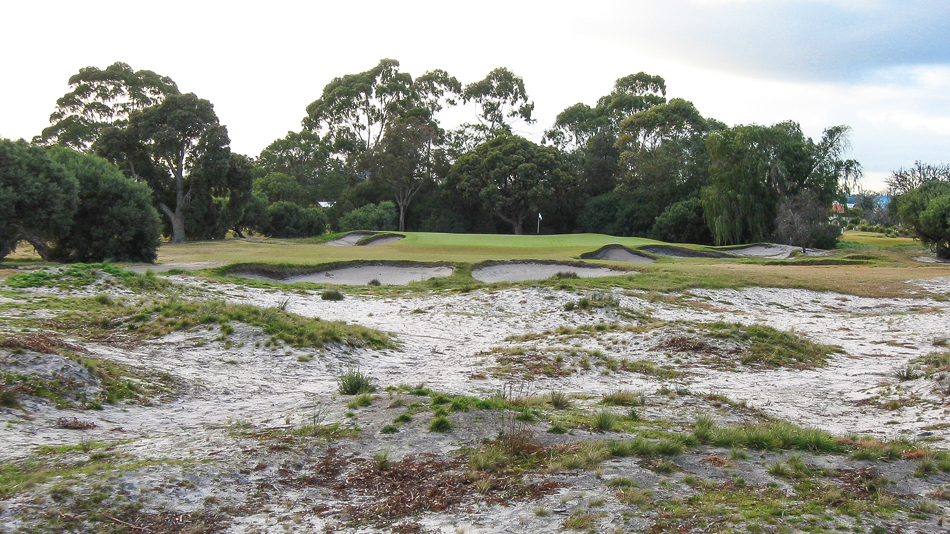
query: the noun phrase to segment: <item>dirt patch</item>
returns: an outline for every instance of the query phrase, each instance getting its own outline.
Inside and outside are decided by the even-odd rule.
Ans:
[[[628,272],[604,267],[597,267],[579,263],[546,262],[534,261],[512,261],[510,262],[492,262],[479,265],[472,269],[472,277],[479,281],[488,283],[501,282],[513,282],[548,279],[559,275],[575,276],[579,278],[591,278],[623,275]]]
[[[656,260],[648,255],[618,244],[607,245],[593,252],[582,254],[580,258],[587,259],[592,259],[633,263],[652,263]]]

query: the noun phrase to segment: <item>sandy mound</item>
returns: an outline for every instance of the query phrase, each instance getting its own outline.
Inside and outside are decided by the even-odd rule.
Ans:
[[[326,243],[329,246],[355,246],[362,239],[374,235],[374,232],[351,232],[333,241]]]
[[[587,267],[576,264],[528,262],[510,262],[475,268],[472,272],[472,277],[480,281],[488,283],[499,282],[511,282],[535,280],[550,278],[560,273],[574,273],[581,278],[589,278],[623,275],[626,272],[604,267]]]
[[[788,245],[768,244],[769,245],[757,245],[729,250],[730,253],[746,256],[750,256],[777,259],[788,259],[794,250],[799,248]]]
[[[732,255],[715,251],[696,250],[683,247],[667,245],[650,245],[639,248],[640,250],[659,255],[668,257],[689,258],[729,258],[733,257]]]
[[[651,263],[655,261],[653,258],[639,252],[618,244],[607,245],[591,253],[582,254],[581,257],[585,259],[591,259],[635,263]]]

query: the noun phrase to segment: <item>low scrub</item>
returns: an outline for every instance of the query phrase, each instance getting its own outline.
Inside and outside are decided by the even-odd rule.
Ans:
[[[742,325],[733,323],[717,322],[705,326],[711,337],[734,341],[742,347],[740,355],[742,364],[774,368],[787,367],[803,369],[823,366],[832,353],[843,352],[841,347],[814,343],[792,333],[781,331],[764,325]]]

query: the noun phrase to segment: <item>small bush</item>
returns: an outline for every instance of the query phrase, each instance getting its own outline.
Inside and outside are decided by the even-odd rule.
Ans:
[[[447,417],[443,416],[439,416],[434,419],[430,425],[429,430],[433,432],[438,432],[442,433],[450,431],[452,427],[451,423]]]
[[[365,393],[359,395],[350,401],[346,406],[351,409],[355,409],[361,407],[367,407],[372,405],[372,399],[371,395]]]
[[[564,393],[560,391],[552,391],[549,395],[549,399],[553,407],[557,409],[566,409],[570,407],[570,401],[569,396]]]
[[[380,431],[381,434],[391,434],[398,433],[399,431],[398,427],[397,427],[393,425],[385,425]]]
[[[19,404],[15,390],[2,390],[0,393],[0,406],[14,408],[19,406]]]
[[[554,276],[554,278],[561,279],[580,279],[579,275],[573,271],[558,271]]]
[[[370,286],[380,286],[382,285],[380,281],[377,279],[373,279],[368,282],[369,287]]]
[[[324,290],[321,295],[322,300],[333,301],[339,301],[344,300],[344,296],[340,291],[336,290]]]
[[[593,424],[594,427],[602,431],[609,431],[613,430],[617,423],[617,416],[608,410],[602,410],[594,417]]]
[[[394,422],[398,424],[407,423],[411,421],[412,419],[411,415],[408,413],[402,413],[394,419]]]
[[[640,406],[644,404],[644,398],[642,393],[626,390],[619,390],[609,394],[602,399],[601,404],[609,406]]]
[[[892,372],[892,376],[900,381],[911,381],[916,379],[921,376],[917,369],[911,366],[907,366],[905,367],[896,369]]]
[[[350,369],[337,376],[338,393],[345,395],[357,395],[375,392],[377,388],[376,387],[373,379],[356,368],[357,369]]]

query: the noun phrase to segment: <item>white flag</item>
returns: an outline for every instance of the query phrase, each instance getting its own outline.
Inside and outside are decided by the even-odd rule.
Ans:
[[[538,217],[539,221],[542,220],[542,216],[539,212]]]

